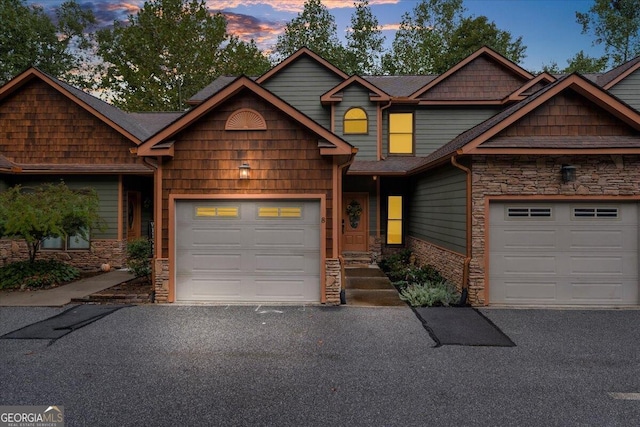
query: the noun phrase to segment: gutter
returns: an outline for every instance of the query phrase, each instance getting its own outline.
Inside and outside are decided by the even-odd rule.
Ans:
[[[468,297],[470,261],[472,257],[472,179],[471,170],[457,162],[457,156],[453,155],[450,159],[451,165],[465,172],[466,176],[466,212],[466,255],[463,267],[463,274],[462,293],[459,305],[465,305]]]

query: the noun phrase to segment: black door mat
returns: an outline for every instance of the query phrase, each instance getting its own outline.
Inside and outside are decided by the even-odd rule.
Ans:
[[[418,307],[413,309],[415,313],[438,346],[447,345],[480,346],[492,346],[511,347],[515,346],[512,340],[488,319],[475,309],[470,307]]]
[[[0,337],[3,339],[44,339],[55,340],[75,330],[85,326],[110,314],[117,310],[127,306],[119,305],[80,305],[71,308],[57,315],[6,334]]]

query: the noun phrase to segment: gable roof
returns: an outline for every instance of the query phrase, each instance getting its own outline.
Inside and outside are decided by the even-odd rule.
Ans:
[[[609,90],[614,86],[634,72],[640,69],[640,56],[635,58],[601,75],[597,78],[597,83],[605,89]]]
[[[340,102],[342,99],[342,92],[348,87],[352,85],[358,85],[370,91],[370,101],[389,101],[392,97],[371,83],[358,76],[352,76],[321,96],[321,102],[324,103]]]
[[[434,75],[416,75],[414,76],[364,76],[363,78],[386,93],[394,97],[407,97],[420,88],[423,87],[438,77]]]
[[[262,84],[300,58],[306,56],[318,63],[331,72],[335,74],[342,79],[347,79],[349,76],[338,68],[308,48],[307,47],[303,47],[258,78],[255,80],[260,84]]]
[[[459,72],[470,64],[482,57],[487,59],[491,62],[496,64],[507,72],[524,81],[534,78],[534,76],[516,64],[487,46],[484,46],[455,65],[447,71],[434,79],[424,86],[418,89],[408,96],[415,100],[423,95]]]
[[[235,80],[238,76],[220,76],[208,85],[199,91],[188,100],[186,104],[192,105],[196,105],[217,92]]]
[[[147,137],[151,135],[151,132],[143,127],[132,117],[128,114],[109,104],[93,96],[41,71],[36,68],[30,68],[19,75],[0,88],[0,101],[11,94],[17,91],[26,84],[34,79],[39,79],[47,84],[118,132],[137,145]]]
[[[534,93],[542,87],[557,80],[557,78],[546,72],[543,72],[531,80],[508,96],[502,101],[505,103],[508,101],[519,101]]]
[[[144,156],[149,155],[153,156],[160,155],[173,156],[173,144],[170,139],[224,102],[244,90],[249,90],[288,116],[320,137],[319,146],[322,155],[351,155],[356,153],[357,149],[350,144],[290,105],[246,76],[241,76],[189,111],[144,142],[138,150],[138,154]]]
[[[416,173],[441,163],[453,155],[492,153],[494,154],[516,152],[516,148],[510,147],[500,149],[492,148],[483,148],[482,144],[547,102],[554,97],[568,90],[572,90],[610,113],[640,133],[640,113],[617,98],[578,74],[574,73],[561,78],[520,102],[515,104],[476,126],[461,134],[423,159],[422,163],[414,168],[410,173]],[[571,138],[561,137],[567,143],[559,145],[555,144],[545,147],[544,142],[540,145],[518,149],[527,151],[560,152],[585,153],[612,147],[605,145],[609,140],[617,148],[623,150],[640,154],[640,134],[632,143],[624,138],[609,137],[595,141],[585,141],[582,137],[572,142]]]

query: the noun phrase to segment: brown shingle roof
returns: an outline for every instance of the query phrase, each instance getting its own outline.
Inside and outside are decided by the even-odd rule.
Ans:
[[[362,160],[356,160],[351,164],[347,173],[349,175],[393,175],[400,176],[404,175],[413,168],[422,163],[423,159],[419,157],[388,157],[388,158],[380,161]]]
[[[607,72],[599,76],[596,81],[600,86],[604,87],[632,68],[639,64],[640,64],[640,56],[635,58]]]
[[[436,78],[438,76],[432,75],[421,75],[419,76],[364,76],[363,78],[390,95],[397,97],[407,97]]]
[[[232,82],[237,79],[237,76],[220,76],[208,85],[199,91],[188,100],[188,104],[194,105],[198,104],[213,95],[226,86]],[[251,77],[252,81],[256,78]]]

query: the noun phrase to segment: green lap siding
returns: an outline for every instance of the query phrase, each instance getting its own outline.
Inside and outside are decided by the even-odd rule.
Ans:
[[[358,147],[357,160],[377,160],[377,105],[369,100],[370,95],[367,89],[359,85],[352,85],[343,91],[342,101],[336,104],[335,109],[335,133],[353,145]],[[361,108],[366,112],[368,121],[368,134],[344,134],[344,116],[347,111],[355,107]]]
[[[624,101],[635,109],[640,110],[640,69],[630,75],[610,89],[610,92]]]
[[[415,156],[426,156],[450,141],[460,134],[493,116],[501,110],[485,107],[483,108],[424,108],[415,110],[414,117],[415,145]],[[384,112],[383,133],[383,155],[388,155],[388,110]],[[409,112],[412,108],[393,110],[399,112]]]
[[[434,244],[459,253],[466,253],[466,174],[461,170],[451,167],[445,167],[430,171],[415,179],[409,203],[408,216],[408,235]]]
[[[318,63],[307,57],[302,57],[297,60],[263,83],[264,87],[326,128],[330,129],[330,110],[324,108],[320,102],[321,95],[327,92],[341,82],[341,78]]]

